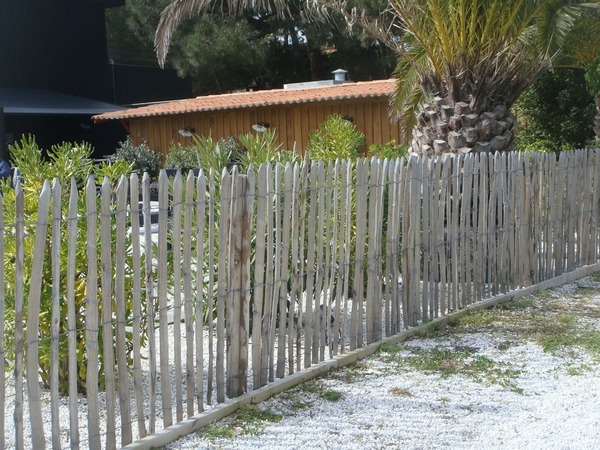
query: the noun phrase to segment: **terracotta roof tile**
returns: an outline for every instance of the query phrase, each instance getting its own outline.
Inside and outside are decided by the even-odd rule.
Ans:
[[[395,79],[374,81],[338,84],[314,87],[290,88],[204,96],[188,99],[164,102],[145,106],[104,113],[93,117],[95,121],[136,118],[222,110],[281,105],[286,105],[360,98],[379,97],[387,97],[392,93],[395,85]]]

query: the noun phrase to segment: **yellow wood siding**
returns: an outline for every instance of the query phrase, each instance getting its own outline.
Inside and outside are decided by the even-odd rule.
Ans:
[[[174,143],[185,145],[192,144],[192,139],[181,136],[177,131],[186,128],[194,129],[196,134],[219,139],[253,132],[252,125],[260,122],[268,123],[270,129],[276,132],[283,149],[291,150],[295,147],[298,152],[303,153],[307,145],[308,134],[326,120],[329,115],[334,114],[351,117],[358,130],[365,134],[366,148],[373,144],[382,144],[394,139],[399,142],[399,129],[398,124],[390,120],[388,112],[388,99],[382,98],[332,102],[322,102],[310,104],[288,105],[195,113],[130,119],[130,133],[135,143],[147,142],[150,147],[165,154]]]

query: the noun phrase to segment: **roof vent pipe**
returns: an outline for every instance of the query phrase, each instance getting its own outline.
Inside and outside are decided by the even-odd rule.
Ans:
[[[348,71],[345,70],[340,68],[332,72],[333,75],[334,73],[334,81],[337,82],[342,82],[342,83],[347,81],[347,77]]]

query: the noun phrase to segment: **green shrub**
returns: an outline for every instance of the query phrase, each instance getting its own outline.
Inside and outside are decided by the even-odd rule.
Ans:
[[[263,133],[254,134],[250,133],[237,136],[244,150],[238,154],[236,160],[242,172],[247,172],[248,168],[251,164],[258,168],[259,164],[278,162],[284,164],[288,162],[292,164],[298,161],[297,153],[282,149],[282,144],[278,144],[275,132],[268,130]]]
[[[385,144],[372,144],[369,148],[369,153],[371,156],[375,156],[381,159],[388,159],[405,158],[408,154],[408,146],[398,145],[394,139]]]
[[[177,143],[170,148],[166,158],[166,166],[176,169],[181,169],[200,168],[201,166],[198,149],[195,145],[185,146]]]
[[[78,188],[82,189],[89,175],[93,174],[114,176],[115,180],[132,170],[130,166],[121,162],[109,167],[95,169],[91,158],[92,148],[87,144],[63,143],[48,150],[46,159],[42,158],[43,151],[38,146],[34,138],[29,136],[10,146],[11,160],[22,172],[24,201],[24,279],[29,280],[31,276],[39,196],[45,180],[58,179],[62,187],[62,217],[67,218],[70,190],[70,181],[73,177],[78,183]],[[85,324],[87,285],[86,220],[77,220],[77,247],[75,269],[74,303],[76,314],[77,365],[78,389],[85,392],[87,363]],[[52,288],[54,284],[50,259],[51,237],[47,235],[44,261],[39,324],[39,374],[46,387],[50,384]],[[11,233],[6,233],[4,240],[5,245],[4,266],[6,285],[5,303],[6,307],[5,329],[6,349],[14,348],[15,304],[15,266],[16,250],[15,239]],[[65,288],[67,284],[67,264],[68,250],[67,245],[60,245],[60,314],[59,331],[63,337],[67,332],[67,301]],[[68,392],[68,350],[65,339],[61,338],[59,348],[59,391]],[[3,210],[5,223],[15,223],[15,189],[3,188]],[[126,292],[132,293],[131,261],[128,261],[125,271]],[[78,217],[85,217],[85,201],[81,195],[78,207]],[[63,222],[60,230],[61,242],[68,242],[67,227]],[[14,353],[7,352],[4,356],[10,365],[14,360]],[[126,298],[126,307],[131,318],[132,298]],[[24,283],[24,300],[29,296],[29,283]],[[101,366],[102,364],[102,339],[98,340]],[[126,345],[131,348],[130,334]],[[100,247],[100,236],[96,245]],[[99,380],[102,386],[103,382],[102,375]]]
[[[328,117],[327,119],[318,129],[311,132],[308,137],[308,153],[309,159],[314,160],[330,161],[337,159],[354,159],[358,157],[365,144],[365,139],[364,134],[357,130],[355,124],[335,114]]]
[[[239,146],[234,138],[222,139],[217,141],[213,140],[211,136],[193,136],[194,146],[199,163],[198,167],[202,168],[207,173],[212,169],[220,176],[221,172],[231,164],[234,159],[236,154],[239,150]]]
[[[129,137],[126,141],[120,142],[115,154],[108,159],[113,162],[119,159],[123,160],[132,165],[134,171],[140,175],[140,176],[147,172],[152,179],[157,178],[161,168],[161,161],[160,163],[161,154],[149,148],[145,142],[137,146],[135,146]]]

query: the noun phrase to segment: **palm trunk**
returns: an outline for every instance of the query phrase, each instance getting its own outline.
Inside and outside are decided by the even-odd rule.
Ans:
[[[436,97],[434,101],[424,107],[417,117],[418,122],[413,131],[412,147],[414,152],[429,156],[435,156],[447,153],[455,154],[460,153],[510,151],[515,149],[515,142],[516,120],[504,104],[499,104],[490,111],[473,111],[467,102],[458,102],[451,105],[446,103],[443,99]]]

